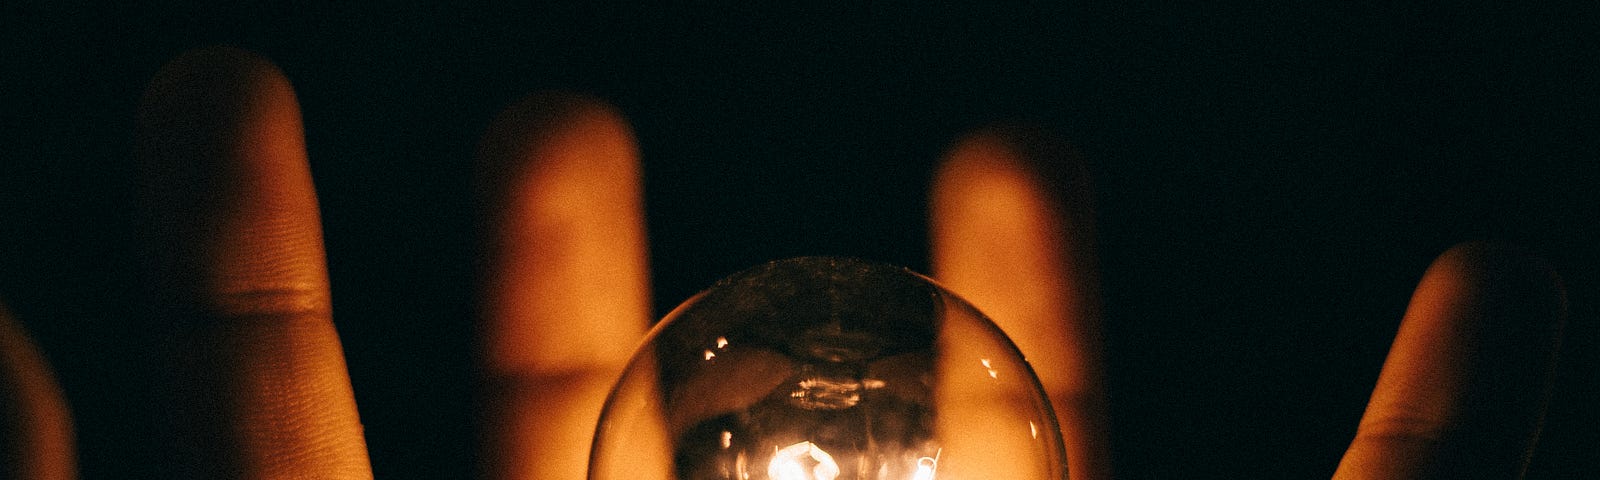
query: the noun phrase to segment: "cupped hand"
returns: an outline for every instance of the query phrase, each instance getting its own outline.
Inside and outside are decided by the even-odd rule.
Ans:
[[[173,332],[174,473],[188,478],[372,478],[357,410],[332,320],[318,209],[306,155],[298,105],[289,82],[269,61],[239,49],[210,48],[184,54],[157,73],[140,107],[138,150],[142,241],[150,263],[154,327]],[[513,105],[494,121],[479,148],[479,193],[489,209],[481,303],[483,474],[488,478],[583,479],[589,443],[604,396],[651,321],[638,150],[623,116],[600,100],[573,95],[540,94]],[[1072,479],[1094,480],[1112,477],[1090,194],[1082,162],[1069,147],[1034,129],[998,128],[973,133],[950,149],[931,186],[930,217],[933,276],[992,317],[1028,357],[1056,408]],[[1475,243],[1456,247],[1439,256],[1418,285],[1355,438],[1333,476],[1337,478],[1519,478],[1544,415],[1545,393],[1566,311],[1560,281],[1544,263],[1509,247]],[[45,364],[13,321],[0,315],[0,478],[64,479],[73,477],[71,419]]]

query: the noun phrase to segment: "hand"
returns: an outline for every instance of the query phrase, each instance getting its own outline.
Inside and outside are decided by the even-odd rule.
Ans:
[[[150,299],[162,327],[176,333],[177,475],[253,478],[371,478],[369,463],[338,339],[332,327],[317,205],[309,174],[297,103],[287,80],[268,62],[243,51],[210,48],[184,55],[157,74],[142,104],[140,118],[141,198],[156,294]],[[544,94],[515,105],[491,126],[481,151],[484,199],[493,207],[482,308],[486,474],[495,478],[582,478],[588,444],[602,397],[650,321],[637,151],[621,115],[595,99]],[[1430,267],[1416,291],[1359,430],[1335,475],[1339,478],[1517,477],[1543,414],[1544,392],[1565,308],[1555,273],[1537,260],[1500,245],[1468,244],[1449,250]],[[1028,356],[1056,406],[1074,480],[1110,478],[1109,450],[1088,186],[1078,158],[1037,131],[999,129],[975,133],[952,149],[937,176],[931,201],[934,276],[993,317]],[[0,375],[6,478],[72,478],[70,422],[60,393],[21,332],[8,319],[0,325]]]

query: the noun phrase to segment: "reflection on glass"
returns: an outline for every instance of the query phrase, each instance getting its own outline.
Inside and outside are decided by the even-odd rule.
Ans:
[[[841,480],[1064,479],[1065,465],[1054,418],[1035,377],[1008,338],[969,304],[924,277],[900,268],[847,259],[803,258],[770,263],[734,275],[684,303],[651,332],[609,398],[596,434],[589,474],[591,480]]]

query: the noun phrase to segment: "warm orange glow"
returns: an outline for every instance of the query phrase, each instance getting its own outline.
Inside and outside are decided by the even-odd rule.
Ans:
[[[1419,478],[1519,478],[1541,422],[1548,381],[1565,312],[1565,302],[1558,278],[1544,262],[1503,246],[1478,243],[1458,246],[1441,255],[1428,269],[1414,293],[1357,432],[1334,477],[1340,479]]]
[[[931,243],[935,278],[989,315],[1018,345],[1040,378],[1060,420],[1071,473],[1074,479],[1101,479],[1109,476],[1100,361],[1099,302],[1092,243],[1092,214],[1083,167],[1068,149],[1033,132],[1018,130],[992,130],[976,134],[958,143],[948,154],[935,179],[931,195]],[[1041,171],[1047,164],[1062,171]]]
[[[935,434],[942,447],[941,456],[947,460],[938,465],[939,479],[1050,478],[1037,459],[1049,457],[1045,447],[1053,445],[1037,441],[1034,432],[1031,382],[1018,382],[1013,379],[1027,375],[1022,363],[984,359],[973,361],[985,352],[1005,351],[998,338],[974,323],[944,322],[938,334],[939,361],[933,393],[936,408]]]
[[[917,460],[916,469],[911,480],[934,480],[937,473],[938,461],[942,454],[942,450],[937,452],[934,457],[921,457]]]
[[[587,448],[606,392],[641,339],[649,319],[648,281],[638,153],[630,129],[615,109],[591,99],[560,95],[541,95],[526,100],[506,110],[490,128],[480,153],[486,203],[502,208],[489,215],[490,240],[482,306],[485,368],[498,398],[491,401],[489,451],[500,462],[489,469],[493,478],[583,478],[587,463]]]
[[[486,309],[490,334],[486,337],[489,361],[493,368],[512,370],[571,370],[599,365],[617,367],[629,357],[649,320],[639,159],[629,126],[614,110],[594,100],[544,95],[510,108],[497,122],[486,142],[484,164],[504,208],[494,218]]]
[[[193,51],[169,63],[150,83],[140,109],[140,160],[146,182],[143,198],[156,253],[163,256],[163,280],[177,282],[174,297],[204,303],[198,306],[219,316],[328,309],[327,282],[319,213],[306,154],[298,104],[288,80],[269,62],[244,51],[216,48]]]
[[[0,477],[9,478],[47,480],[69,480],[76,477],[76,470],[71,417],[60,388],[53,377],[44,358],[15,321],[0,306],[0,461],[7,463],[0,466]]]
[[[810,442],[801,442],[779,449],[774,455],[767,468],[768,477],[772,480],[833,480],[840,474],[840,468],[831,455]]]
[[[552,467],[520,466],[523,472],[548,472],[553,476],[528,478],[624,478],[634,480],[673,480],[674,465],[670,439],[676,436],[668,432],[665,416],[658,403],[650,402],[635,402],[618,406],[608,411],[609,433],[630,440],[624,443],[614,442],[604,445],[594,453],[595,458],[605,458],[604,462],[596,462],[594,476],[585,476],[586,469],[573,471],[555,471]],[[653,356],[641,356],[629,371],[638,375],[626,375],[617,383],[615,390],[619,398],[659,398],[661,394],[658,365]],[[556,420],[568,425],[589,427],[583,438],[549,435],[550,443],[542,446],[540,450],[502,450],[490,452],[499,454],[554,453],[581,451],[588,454],[587,442],[581,447],[575,444],[558,444],[554,442],[588,441],[594,438],[594,419],[583,420],[570,416]],[[538,437],[538,430],[523,431],[524,438]],[[557,408],[551,409],[556,414],[569,413],[578,410]],[[490,472],[502,477],[515,472]],[[540,460],[524,458],[521,462],[536,462]],[[587,401],[579,396],[572,396],[575,401]]]
[[[164,67],[151,82],[140,108],[141,197],[160,295],[156,300],[159,310],[184,336],[179,352],[180,406],[189,421],[184,436],[194,444],[198,458],[189,459],[208,476],[248,478],[372,478],[339,339],[330,320],[328,287],[317,204],[306,156],[298,106],[290,83],[273,64],[250,53],[226,47],[190,51]]]

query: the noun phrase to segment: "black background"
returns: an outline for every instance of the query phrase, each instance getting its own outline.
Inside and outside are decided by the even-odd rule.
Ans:
[[[963,131],[1001,120],[1048,125],[1086,152],[1095,180],[1106,300],[1117,469],[1123,478],[1314,478],[1329,475],[1351,436],[1411,290],[1431,258],[1458,241],[1483,238],[1517,241],[1552,260],[1568,282],[1572,314],[1545,436],[1531,466],[1533,479],[1600,472],[1596,341],[1597,259],[1596,10],[1589,2],[1366,6],[1296,2],[1251,6],[888,7],[643,9],[532,3],[497,7],[346,4],[152,7],[23,1],[0,7],[4,142],[0,152],[0,294],[46,350],[75,409],[86,478],[134,478],[150,474],[160,446],[141,435],[161,410],[148,389],[153,336],[138,318],[130,181],[134,106],[144,84],[163,62],[188,48],[227,42],[276,60],[298,89],[323,213],[338,322],[378,478],[458,478],[472,465],[471,355],[475,204],[469,183],[473,147],[490,116],[525,93],[554,87],[611,99],[633,121],[644,155],[656,304],[661,312],[724,275],[767,260],[806,254],[850,255],[926,269],[924,189],[934,160]]]

